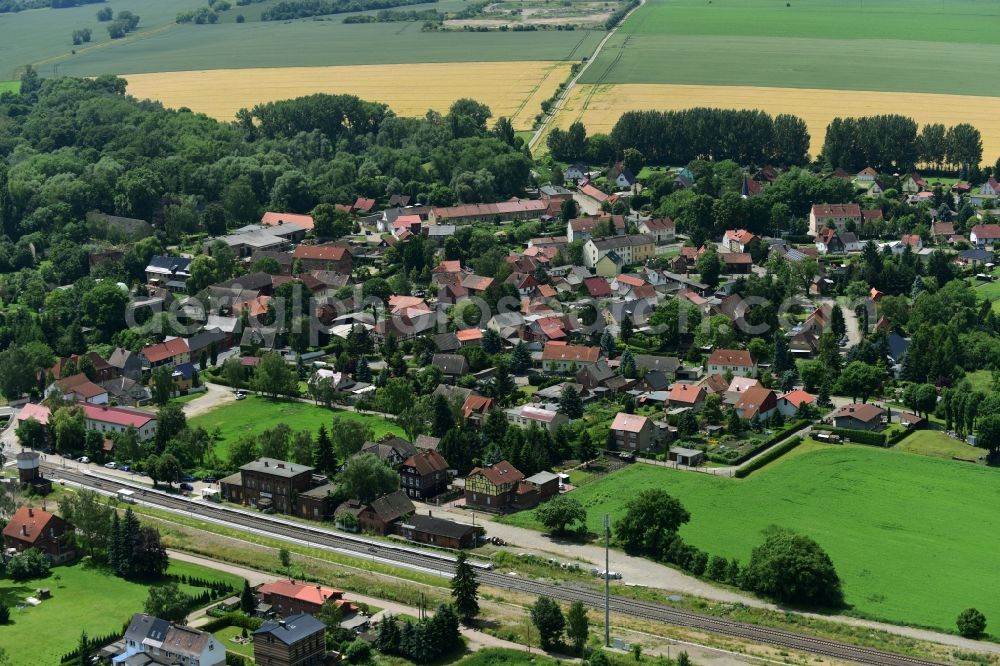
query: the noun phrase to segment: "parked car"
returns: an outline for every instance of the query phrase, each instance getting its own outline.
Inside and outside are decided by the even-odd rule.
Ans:
[[[128,465],[122,465],[119,469],[122,471],[126,472],[130,472],[131,471],[131,467]]]
[[[180,489],[186,491],[193,491],[194,489],[192,485],[189,483],[183,482],[179,484]]]
[[[90,459],[86,456],[83,456],[79,458],[78,457],[77,462],[78,462],[86,464],[90,463]]]
[[[104,467],[110,469],[117,469],[117,464],[114,462],[107,462],[109,463],[105,463]]]
[[[181,476],[181,480],[185,482],[191,482],[196,480],[194,476],[189,474],[188,474]]]
[[[239,392],[235,394],[235,400],[242,400],[246,398],[246,394],[241,392]]]

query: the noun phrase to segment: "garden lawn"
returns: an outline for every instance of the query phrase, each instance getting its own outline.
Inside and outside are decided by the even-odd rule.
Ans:
[[[243,632],[242,627],[230,626],[214,632],[214,635],[222,644],[227,651],[242,655],[252,659],[253,657],[253,647],[252,642],[244,643],[238,643],[230,639],[237,637],[241,637]],[[252,632],[248,631],[248,635],[252,635]]]
[[[251,395],[244,400],[226,404],[189,420],[191,427],[202,427],[212,434],[217,428],[220,437],[215,446],[215,453],[227,461],[230,444],[243,434],[256,434],[284,422],[294,430],[309,430],[315,435],[321,425],[325,425],[329,431],[334,416],[365,422],[371,426],[376,439],[388,433],[402,435],[402,429],[381,416],[325,408],[308,403],[293,401],[273,401],[259,396]]]
[[[685,539],[710,553],[747,561],[769,524],[793,529],[815,538],[830,555],[844,583],[846,599],[856,614],[897,622],[953,630],[956,614],[968,606],[978,607],[989,618],[1000,618],[1000,579],[988,573],[1000,568],[1000,516],[995,509],[1000,498],[1000,473],[995,469],[890,450],[851,445],[831,446],[808,444],[746,479],[738,480],[635,464],[575,490],[570,494],[588,509],[588,528],[598,532],[605,511],[615,520],[623,515],[625,501],[644,488],[661,488],[678,497],[691,514],[691,521],[680,530]],[[538,528],[531,511],[504,519],[513,524]]]
[[[34,666],[38,664],[58,664],[62,655],[73,650],[79,642],[80,632],[85,630],[91,637],[120,631],[134,612],[141,612],[148,593],[147,585],[130,582],[114,576],[86,560],[71,566],[55,567],[48,578],[19,583],[6,578],[0,578],[0,598],[11,607],[12,623],[0,629],[0,645],[7,650],[12,666]],[[234,576],[182,562],[172,562],[168,573],[225,581],[239,589],[243,581]],[[52,597],[37,606],[18,611],[15,606],[43,586],[50,589]],[[182,584],[181,589],[189,593],[204,591]]]
[[[18,92],[20,87],[20,81],[0,81],[0,93],[7,92]]]
[[[988,393],[992,390],[992,372],[988,370],[979,370],[966,374],[965,378],[969,381],[973,390]]]
[[[941,431],[929,430],[919,430],[906,437],[895,446],[893,450],[948,459],[957,458],[974,461],[980,456],[984,454],[983,450],[962,442]]]

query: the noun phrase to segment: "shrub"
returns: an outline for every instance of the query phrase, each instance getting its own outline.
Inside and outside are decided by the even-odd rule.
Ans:
[[[794,437],[786,442],[773,448],[746,466],[736,470],[734,476],[737,478],[743,478],[777,459],[797,447],[802,441],[802,437]]]
[[[13,556],[7,564],[6,572],[14,581],[24,581],[48,576],[50,571],[50,562],[41,551],[31,548]]]
[[[976,608],[967,608],[958,615],[956,623],[959,632],[963,637],[970,638],[977,638],[982,635],[985,630],[987,622],[985,615]]]

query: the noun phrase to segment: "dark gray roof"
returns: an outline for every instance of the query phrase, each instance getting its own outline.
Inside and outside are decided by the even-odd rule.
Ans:
[[[432,360],[432,365],[441,369],[447,375],[461,375],[469,372],[469,364],[467,360],[464,356],[457,354],[434,354]]]
[[[959,253],[959,257],[963,259],[973,261],[992,262],[994,259],[994,254],[987,250],[979,248],[973,248],[971,249],[965,250]]]
[[[634,358],[637,368],[644,368],[648,370],[658,370],[663,372],[669,376],[674,375],[681,364],[677,357],[636,354]]]
[[[290,266],[294,263],[294,258],[291,253],[271,250],[255,250],[252,255],[251,259],[251,263],[255,263],[262,259],[268,258],[273,259],[281,266]]]
[[[322,499],[326,497],[337,489],[337,485],[331,483],[327,483],[322,485],[318,486],[300,494],[300,496],[308,497],[318,499]]]
[[[289,616],[281,621],[268,621],[264,623],[254,632],[254,636],[269,634],[287,645],[291,645],[301,641],[319,632],[324,632],[326,628],[323,623],[310,614],[297,614]]]
[[[909,340],[895,332],[891,332],[887,337],[887,343],[890,351],[890,355],[897,363],[902,361],[902,359],[908,348]]]
[[[442,352],[451,352],[460,348],[459,341],[454,333],[449,332],[435,335],[432,338],[438,350]]]
[[[192,259],[188,258],[157,255],[151,258],[146,270],[152,269],[156,269],[173,273],[182,273],[186,272]]]
[[[651,390],[666,390],[669,386],[670,382],[664,372],[659,370],[652,370],[647,372],[643,378],[644,380]]]
[[[128,641],[133,641],[140,644],[147,638],[161,643],[166,637],[167,632],[170,627],[170,623],[159,618],[142,613],[135,613],[125,633],[125,639]]]
[[[461,539],[471,532],[475,531],[476,527],[472,525],[460,523],[436,517],[421,515],[414,515],[406,520],[406,524],[413,527],[417,531],[429,534]]]
[[[614,236],[592,240],[595,246],[600,250],[605,250],[624,247],[641,245],[655,243],[652,236],[641,234],[630,234],[632,235]]]
[[[374,500],[370,505],[372,510],[386,523],[394,521],[405,516],[413,513],[415,508],[412,502],[402,489],[394,492]]]
[[[213,285],[214,287],[227,289],[238,288],[245,290],[260,290],[272,286],[272,278],[269,274],[259,271],[241,275]]]
[[[394,453],[404,460],[417,452],[413,444],[404,439],[397,437],[388,437],[377,442],[369,441],[365,442],[362,447],[361,453],[371,453],[376,455],[380,459],[384,461],[388,461]]]
[[[240,467],[240,470],[261,472],[276,476],[289,478],[297,476],[305,472],[311,473],[314,468],[302,465],[294,464],[290,462],[269,458],[262,457],[255,460]]]

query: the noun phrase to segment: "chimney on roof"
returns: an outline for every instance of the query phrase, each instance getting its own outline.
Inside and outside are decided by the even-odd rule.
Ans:
[[[269,465],[268,461],[265,460],[264,462],[264,466],[267,467],[269,467]]]
[[[21,528],[22,536],[27,536],[28,534],[27,529],[27,525],[23,524],[22,524]]]
[[[278,623],[279,627],[284,628],[288,627],[287,626],[287,624],[285,620],[279,620]]]
[[[29,517],[33,517],[33,509],[32,507],[28,507],[28,513]]]

